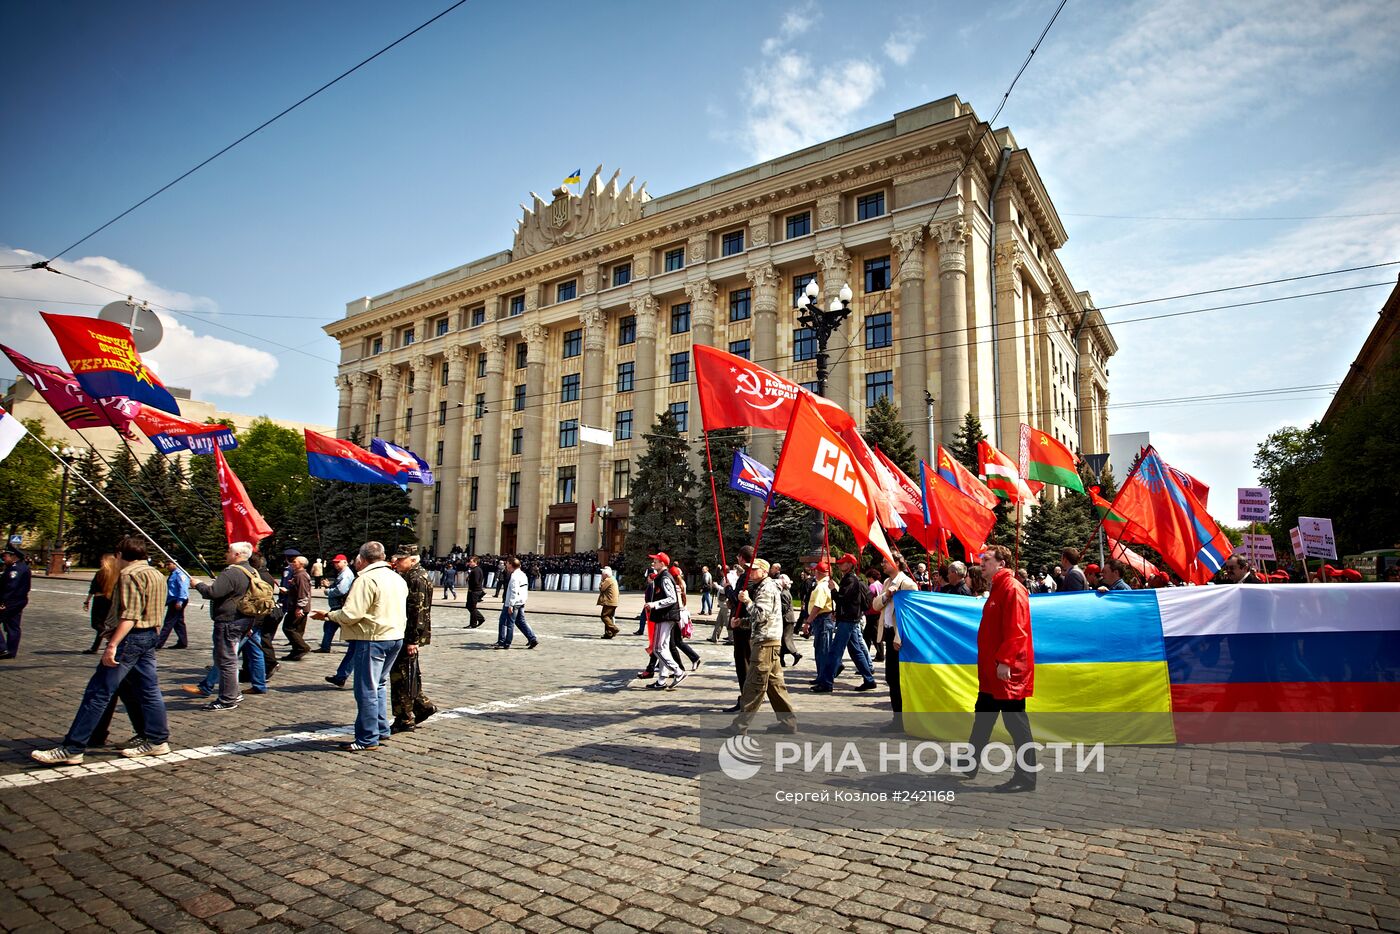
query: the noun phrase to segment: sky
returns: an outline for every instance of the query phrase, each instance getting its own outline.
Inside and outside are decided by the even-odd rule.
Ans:
[[[0,339],[41,360],[60,362],[36,310],[88,314],[123,293],[150,300],[166,323],[165,342],[149,355],[164,380],[233,411],[334,424],[336,345],[320,329],[346,305],[509,247],[522,200],[550,190],[573,168],[619,170],[660,195],[889,118],[895,112],[955,93],[988,119],[1057,4],[1048,0],[978,4],[751,2],[464,5],[55,262],[95,286],[40,271],[0,271]],[[1223,490],[1254,484],[1253,450],[1271,430],[1319,418],[1329,399],[1335,386],[1362,345],[1400,265],[1171,302],[1112,308],[1119,304],[1400,259],[1400,56],[1400,5],[1390,0],[1141,0],[1126,2],[1069,1],[998,119],[1031,154],[1070,235],[1060,257],[1074,284],[1103,307],[1121,351],[1110,363],[1110,431],[1149,431],[1165,459]],[[46,259],[363,58],[448,6],[437,2],[133,3],[61,3],[0,5],[0,267]],[[1382,282],[1384,286],[1144,321],[1137,318]],[[1254,397],[1181,402],[1181,398],[1268,390]]]

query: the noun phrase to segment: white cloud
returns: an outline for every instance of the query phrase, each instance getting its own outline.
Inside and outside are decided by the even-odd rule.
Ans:
[[[0,283],[0,327],[5,343],[39,361],[63,365],[53,338],[37,314],[39,310],[78,315],[95,315],[100,305],[121,299],[100,285],[157,305],[214,316],[219,312],[214,300],[164,288],[133,268],[106,257],[97,256],[54,262],[55,268],[98,284],[94,285],[39,270],[6,273]],[[215,396],[246,397],[275,376],[280,361],[268,352],[214,336],[197,334],[180,316],[157,310],[165,330],[161,345],[145,355],[166,385],[189,388],[196,398]],[[22,249],[0,248],[0,265],[37,262],[44,257]]]
[[[906,65],[911,61],[919,43],[923,38],[923,33],[918,29],[905,25],[901,30],[891,34],[884,43],[883,50],[886,56],[897,65],[902,66]]]
[[[744,115],[741,122],[740,141],[756,160],[763,161],[850,131],[852,119],[867,105],[884,82],[881,66],[865,59],[852,59],[829,64],[794,48],[791,40],[805,33],[819,16],[813,3],[792,9],[784,16],[777,35],[766,39],[760,44],[766,61],[746,74],[743,92]]]

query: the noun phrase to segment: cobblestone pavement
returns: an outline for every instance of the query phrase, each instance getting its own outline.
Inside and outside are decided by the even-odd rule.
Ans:
[[[208,658],[208,616],[191,606],[192,648],[160,655],[176,756],[133,764],[96,750],[82,767],[45,771],[30,767],[28,752],[63,735],[94,660],[77,652],[90,640],[79,583],[39,579],[26,619],[21,658],[0,663],[4,742],[0,752],[0,926],[12,930],[648,930],[1115,930],[1244,931],[1400,929],[1397,835],[1389,831],[1169,832],[1125,829],[1100,833],[1045,831],[711,830],[698,823],[694,721],[736,695],[728,649],[695,640],[707,664],[678,690],[658,696],[631,678],[645,660],[638,637],[599,641],[597,623],[579,616],[537,614],[538,650],[491,651],[497,602],[488,602],[488,626],[470,631],[457,607],[435,612],[435,644],[424,653],[425,688],[439,706],[453,711],[369,754],[339,753],[335,743],[354,716],[352,695],[322,682],[339,656],[314,655],[282,669],[267,696],[251,697],[235,712],[205,713],[176,687],[201,675]],[[880,710],[884,692],[845,692],[819,697],[797,692],[802,710]],[[592,612],[588,596],[576,595],[579,612]],[[127,734],[119,712],[114,737]]]

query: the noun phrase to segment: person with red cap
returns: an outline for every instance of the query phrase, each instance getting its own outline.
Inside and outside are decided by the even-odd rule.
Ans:
[[[860,633],[860,624],[870,595],[859,574],[859,557],[849,552],[837,560],[837,567],[843,572],[834,601],[835,605],[835,619],[834,636],[823,661],[819,664],[818,677],[810,689],[816,693],[828,693],[832,691],[843,658],[849,651],[863,682],[854,690],[861,691],[874,690],[877,686],[870,660]]]
[[[831,652],[835,629],[833,615],[835,607],[830,574],[830,564],[823,558],[815,566],[816,580],[808,602],[808,615],[803,627],[803,635],[812,637],[814,654],[818,678],[813,680],[814,685],[820,682],[820,674],[825,667],[827,655]]]
[[[347,557],[343,554],[336,554],[332,560],[332,568],[334,572],[334,580],[324,591],[329,611],[341,609],[353,583],[355,576],[349,565]],[[320,646],[316,651],[323,654],[328,654],[339,626],[327,618],[323,623],[323,635]]]
[[[967,780],[975,777],[983,750],[1000,715],[1015,745],[1015,774],[997,791],[1014,792],[1034,790],[1036,769],[1034,742],[1026,712],[1026,699],[1032,696],[1034,684],[1034,655],[1028,594],[1008,565],[1013,559],[1011,550],[1002,544],[987,547],[981,557],[982,570],[990,581],[989,596],[984,606],[978,633],[978,693],[974,709],[974,725],[969,741],[973,751],[973,767],[956,773]]]
[[[656,666],[656,679],[648,688],[660,690],[671,689],[682,683],[687,674],[684,669],[673,659],[671,649],[673,634],[681,619],[681,599],[673,577],[670,572],[670,558],[665,552],[649,555],[655,573],[653,599],[645,604],[654,627],[654,642],[653,649]]]

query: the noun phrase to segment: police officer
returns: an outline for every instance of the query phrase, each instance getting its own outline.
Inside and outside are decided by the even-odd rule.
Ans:
[[[0,659],[9,659],[17,656],[21,635],[21,616],[28,602],[31,585],[31,572],[23,553],[16,545],[9,545],[3,551],[4,572],[0,580],[0,623],[3,627],[5,638],[4,652],[0,652]]]
[[[436,713],[437,709],[422,691],[420,664],[420,648],[429,644],[431,639],[431,607],[434,588],[431,579],[420,563],[418,545],[402,545],[393,560],[393,566],[404,578],[408,585],[404,649],[395,660],[390,672],[391,706],[394,717],[390,732],[396,733],[410,731]]]

